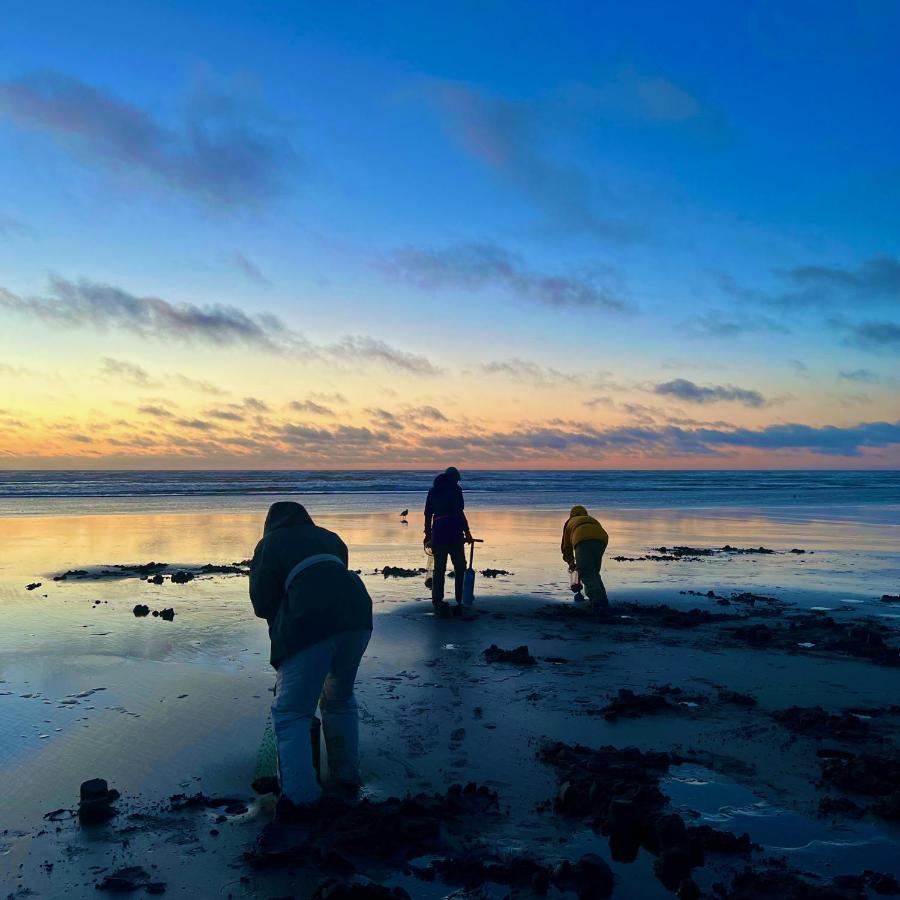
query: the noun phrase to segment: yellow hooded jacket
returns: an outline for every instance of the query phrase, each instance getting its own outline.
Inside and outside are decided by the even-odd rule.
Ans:
[[[608,545],[609,538],[607,533],[600,523],[593,517],[588,514],[585,507],[577,505],[571,508],[569,517],[564,526],[561,545],[561,550],[564,560],[571,565],[575,563],[574,550],[575,546],[585,540],[598,540]]]

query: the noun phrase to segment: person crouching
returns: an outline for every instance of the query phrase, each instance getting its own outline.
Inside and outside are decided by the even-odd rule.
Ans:
[[[279,819],[288,820],[317,803],[321,794],[313,766],[310,726],[318,704],[320,709],[330,778],[341,786],[356,787],[360,784],[358,718],[354,688],[358,667],[369,642],[373,626],[371,598],[359,577],[348,570],[348,550],[339,535],[316,525],[304,507],[296,502],[275,502],[268,511],[262,535],[251,560],[249,593],[255,614],[268,622],[271,645],[270,663],[276,670],[276,696],[271,710],[278,752],[281,793],[276,812]]]
[[[572,508],[563,529],[561,548],[563,558],[568,564],[570,572],[576,569],[592,606],[608,607],[609,603],[606,590],[600,574],[603,556],[608,544],[609,536],[598,520],[589,515],[585,507],[577,505]]]

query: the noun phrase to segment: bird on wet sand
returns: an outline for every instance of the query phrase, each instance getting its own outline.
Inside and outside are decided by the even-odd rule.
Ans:
[[[408,515],[409,509],[408,511],[408,508],[401,512],[400,517],[403,524],[407,524],[406,520]]]

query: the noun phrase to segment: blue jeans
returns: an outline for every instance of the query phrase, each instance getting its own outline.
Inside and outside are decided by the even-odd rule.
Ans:
[[[359,785],[359,746],[357,706],[354,694],[354,684],[360,662],[371,637],[370,630],[355,630],[341,633],[295,653],[282,662],[276,673],[276,695],[272,715],[278,750],[280,782],[283,794],[295,804],[315,803],[320,795],[312,759],[310,725],[318,704],[320,710],[330,776],[337,781]]]

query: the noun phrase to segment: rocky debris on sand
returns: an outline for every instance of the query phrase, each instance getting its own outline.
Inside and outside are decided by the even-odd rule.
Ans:
[[[121,868],[106,876],[95,886],[97,890],[113,893],[131,893],[143,887],[147,894],[155,895],[164,893],[167,887],[164,883],[150,881],[151,877],[143,867],[135,865]]]
[[[673,892],[683,888],[689,897],[692,889],[686,884],[693,869],[703,865],[706,853],[746,854],[755,848],[747,835],[738,836],[721,833],[708,826],[688,826],[680,815],[668,811],[669,799],[658,786],[671,765],[683,762],[680,758],[667,753],[645,752],[633,747],[621,749],[607,746],[594,750],[578,745],[555,743],[545,746],[538,757],[555,769],[560,783],[554,809],[561,815],[589,819],[594,830],[608,837],[612,859],[622,862],[634,862],[641,846],[657,858],[654,870],[661,882]]]
[[[483,578],[493,578],[507,576],[511,576],[515,573],[501,569],[494,569],[488,568],[479,571]]]
[[[79,819],[84,824],[93,824],[105,821],[116,814],[116,810],[110,805],[120,797],[118,790],[109,790],[107,780],[100,778],[95,778],[83,782],[80,787],[80,798],[78,810]]]
[[[390,888],[372,881],[356,881],[350,882],[337,879],[325,879],[316,886],[309,900],[411,900],[409,893],[400,887]]]
[[[900,602],[900,595],[893,595],[885,594],[881,596],[881,601],[887,603],[896,602]]]
[[[527,645],[522,645],[511,650],[506,650],[499,647],[495,644],[493,644],[482,652],[487,663],[508,663],[518,665],[531,666],[536,664],[536,660],[529,652]]]
[[[822,748],[817,753],[823,774],[817,786],[834,788],[845,793],[871,798],[868,808],[869,812],[891,821],[900,821],[900,759],[871,754],[826,748]]]
[[[719,883],[713,885],[713,895],[734,900],[860,900],[866,896],[857,889],[840,885],[836,878],[831,883],[811,880],[814,876],[799,873],[784,864],[779,865],[774,861],[765,868],[747,867],[734,876],[729,886]]]
[[[840,819],[846,818],[857,819],[862,818],[865,814],[865,810],[860,806],[848,798],[827,796],[820,799],[818,806],[818,814],[822,817]]]
[[[157,585],[163,585],[164,581],[163,575],[158,573],[154,575],[147,578],[147,582]]]
[[[201,792],[191,795],[181,793],[173,795],[169,798],[169,810],[176,811],[202,809],[222,809],[226,815],[242,815],[248,811],[248,806],[241,800],[228,797],[209,797]]]
[[[197,574],[230,574],[249,575],[249,570],[250,560],[246,560],[238,563],[230,564],[214,564],[208,563],[201,566],[196,571]]]
[[[389,577],[405,578],[418,577],[427,571],[423,568],[417,568],[411,569],[393,566],[386,566],[379,570],[375,569],[375,574],[381,574],[385,579]]]
[[[545,896],[552,885],[562,891],[571,891],[584,900],[607,898],[613,893],[614,877],[608,864],[596,854],[586,854],[575,862],[565,860],[555,866],[521,855],[500,857],[477,852],[459,855],[433,860],[427,869],[414,871],[420,878],[430,881],[436,878],[445,884],[460,885],[468,891],[476,890],[486,883],[498,884],[528,892],[524,896]],[[516,893],[509,896],[520,896]]]
[[[694,609],[684,611],[662,604],[648,606],[636,603],[624,603],[609,607],[584,607],[571,604],[555,604],[544,607],[538,612],[539,617],[566,620],[576,624],[594,624],[632,628],[659,627],[675,629],[685,629],[719,622],[739,620],[747,616],[730,613],[717,613],[706,610]]]
[[[34,582],[26,585],[26,591],[32,591],[42,586],[42,582]]]
[[[149,615],[150,611],[149,607],[147,605],[138,603],[133,608],[133,613],[135,617],[145,617]]]
[[[655,713],[674,710],[679,706],[686,707],[698,705],[707,699],[703,696],[686,694],[682,689],[671,685],[663,685],[652,689],[650,693],[638,694],[627,688],[619,689],[617,696],[600,710],[607,721],[615,721],[619,718],[636,718]]]
[[[83,577],[89,574],[87,570],[75,569],[77,570],[69,570],[52,577],[54,581],[64,581],[71,577]]]
[[[158,611],[154,610],[152,614],[154,617],[158,617],[166,621],[173,621],[175,616],[175,612],[173,608],[165,608]]]
[[[718,694],[719,700],[724,703],[748,707],[752,707],[757,705],[757,699],[751,695],[728,689],[719,689]]]
[[[331,805],[305,824],[293,827],[287,841],[274,848],[267,847],[264,833],[257,848],[244,854],[245,861],[257,868],[309,865],[347,868],[355,860],[363,862],[380,861],[401,864],[420,856],[446,851],[465,852],[476,838],[483,835],[493,819],[500,816],[497,794],[486,787],[470,783],[464,787],[458,784],[450,787],[446,793],[425,794],[375,801],[367,799],[343,807]]]
[[[193,580],[195,576],[191,572],[183,570],[178,570],[170,575],[172,583],[177,584],[183,584]]]
[[[751,593],[753,592],[732,592],[729,597],[717,594],[712,589],[705,592],[691,590],[684,590],[679,593],[683,595],[697,596],[715,600],[720,605],[730,605],[733,603],[740,603],[754,606],[758,603],[775,604],[779,604],[782,602],[777,598]]]
[[[795,732],[819,738],[842,740],[860,740],[868,736],[870,732],[869,722],[851,713],[846,712],[838,714],[829,713],[820,706],[812,707],[793,706],[785,709],[773,711],[770,716],[784,726]]]

